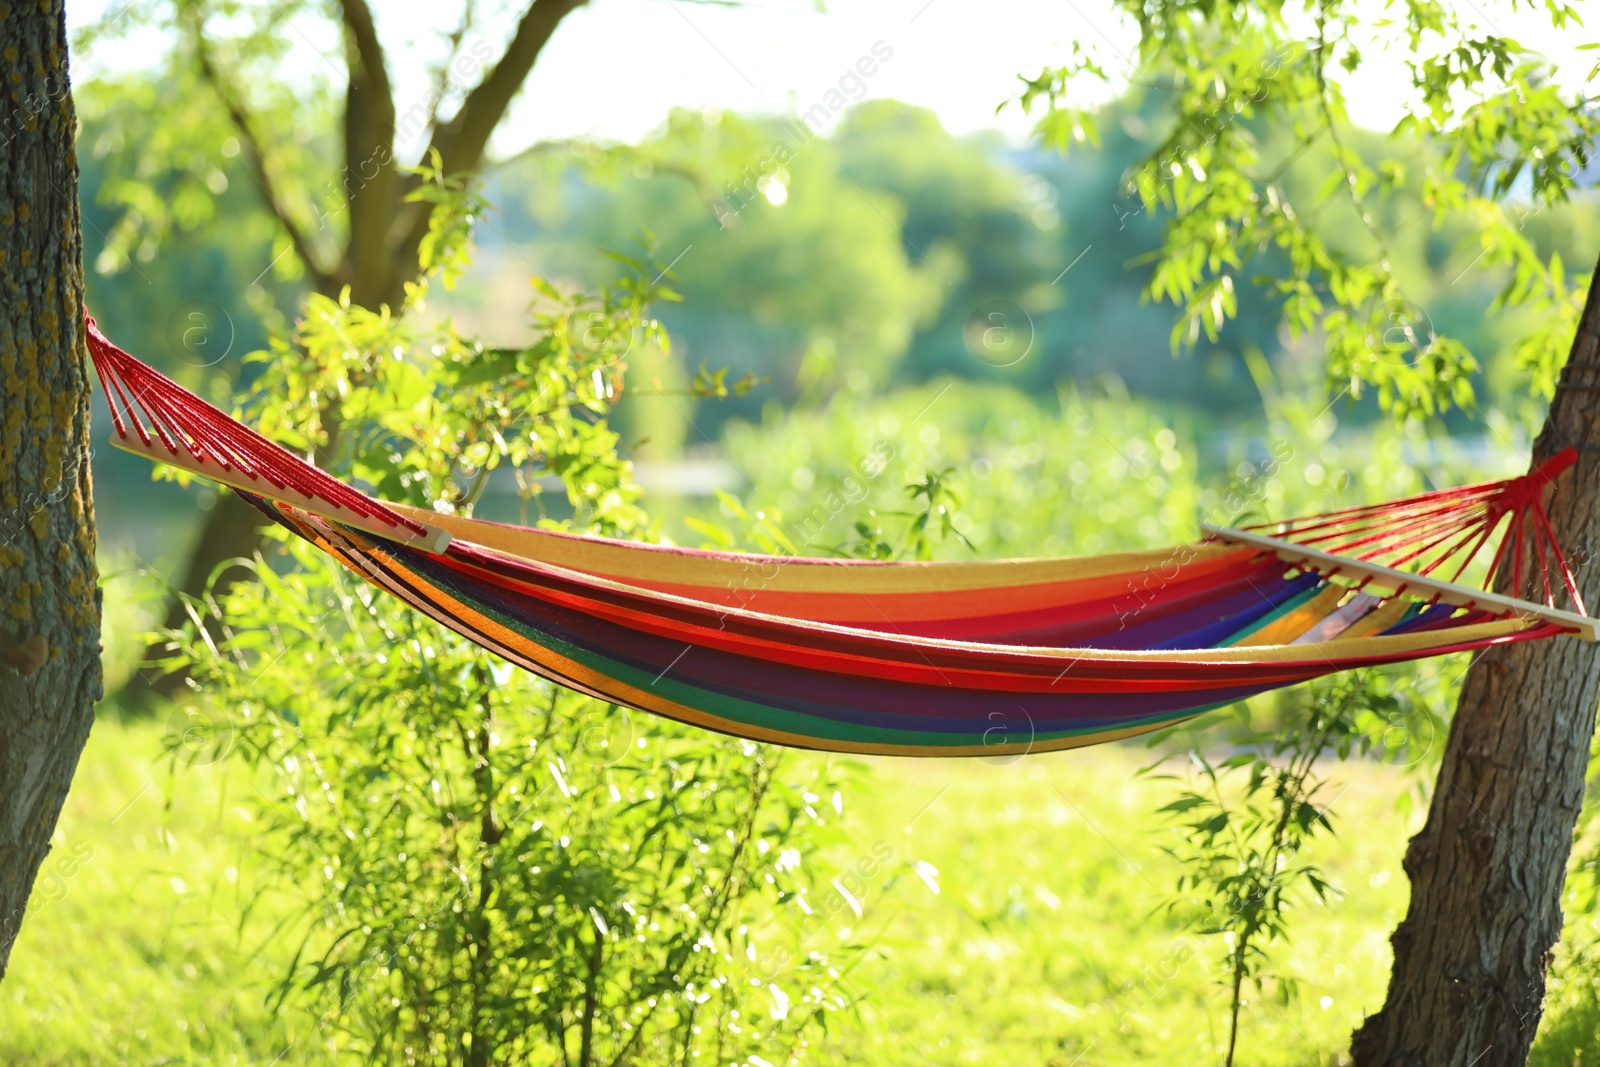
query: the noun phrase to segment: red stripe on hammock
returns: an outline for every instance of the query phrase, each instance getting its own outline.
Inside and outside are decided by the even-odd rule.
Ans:
[[[1068,672],[1074,683],[1100,683],[1084,692],[1127,692],[1165,688],[1225,688],[1231,685],[1265,683],[1285,684],[1337,670],[1483,647],[1531,632],[1446,644],[1422,650],[1372,656],[1273,661],[1216,661],[1080,658],[1040,655],[1011,645],[957,650],[890,634],[859,632],[844,634],[776,620],[757,619],[708,606],[660,600],[647,594],[603,587],[574,572],[559,573],[506,556],[494,561],[523,572],[524,581],[474,563],[499,554],[466,543],[454,542],[439,563],[485,581],[513,595],[528,596],[577,611],[597,615],[639,631],[804,666],[869,677],[889,677],[937,685],[952,685],[952,672],[971,673],[974,689],[995,685],[1002,680],[1040,692],[1059,691]],[[1532,627],[1541,635],[1558,631],[1558,627]],[[401,559],[395,548],[386,548],[385,554]]]

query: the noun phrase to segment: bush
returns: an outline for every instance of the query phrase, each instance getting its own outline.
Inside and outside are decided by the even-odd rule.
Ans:
[[[247,765],[258,788],[247,797],[261,828],[256,848],[273,901],[257,900],[250,907],[295,916],[281,935],[297,939],[294,961],[273,995],[319,1013],[332,1047],[382,1062],[496,1064],[555,1058],[576,1065],[785,1060],[811,1024],[846,1002],[830,991],[837,973],[797,913],[835,827],[839,766],[785,759],[785,752],[658,721],[579,695],[513,668],[353,578],[308,544],[289,544],[293,569],[281,577],[266,567],[226,599],[226,644],[213,650],[194,626],[183,649],[208,700],[190,713]],[[194,755],[181,733],[173,738],[175,756]]]
[[[842,1006],[822,931],[807,927],[807,892],[842,805],[833,764],[790,762],[777,750],[651,720],[647,728],[620,708],[560,688],[516,669],[353,578],[309,545],[276,530],[288,566],[254,565],[256,581],[190,606],[191,625],[171,638],[196,694],[171,742],[174,760],[227,752],[248,765],[264,887],[245,912],[289,915],[273,934],[297,942],[273,997],[319,1012],[329,1049],[383,1062],[484,1065],[558,1059],[574,1067],[711,1060],[759,1065],[789,1057],[809,1027]],[[605,419],[634,341],[667,345],[647,306],[664,296],[661,265],[620,257],[630,272],[592,300],[535,280],[534,340],[524,348],[490,349],[460,337],[448,323],[424,334],[392,316],[313,296],[292,341],[277,341],[253,396],[262,428],[397,500],[469,513],[494,469],[509,467],[525,504],[540,505],[542,479],[562,486],[572,518],[543,524],[616,534],[645,527],[638,489]],[[476,200],[437,172],[428,172],[437,266],[458,271]],[[426,287],[415,286],[407,305],[418,308]]]

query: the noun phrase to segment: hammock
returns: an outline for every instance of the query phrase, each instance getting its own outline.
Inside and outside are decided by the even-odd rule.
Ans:
[[[89,319],[88,344],[110,406],[117,445],[221,483],[370,582],[513,664],[595,698],[751,740],[839,752],[924,756],[994,756],[1079,747],[1150,732],[1262,692],[1336,672],[1566,633],[1598,639],[1540,502],[1544,486],[1577,458],[1570,448],[1528,475],[1240,530],[1203,526],[1204,541],[1174,548],[1079,558],[921,563],[798,558],[695,550],[560,533],[442,514],[376,500],[289,453],[111,344]],[[1457,584],[1469,563],[1504,526],[1484,587],[1500,576],[1505,596]]]

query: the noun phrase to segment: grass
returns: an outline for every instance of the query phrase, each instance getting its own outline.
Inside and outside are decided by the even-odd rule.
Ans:
[[[881,905],[884,952],[860,970],[853,983],[866,997],[858,1028],[830,1037],[819,1060],[826,1063],[1011,1064],[1218,1063],[1226,1040],[1226,993],[1219,984],[1221,942],[1182,931],[1159,912],[1175,876],[1150,813],[1170,796],[1171,785],[1132,777],[1149,755],[1141,748],[1112,747],[1038,758],[1008,766],[973,763],[881,763],[874,798],[861,822],[939,870],[939,895],[902,883]],[[1393,803],[1404,782],[1392,769],[1363,766],[1342,769],[1341,833],[1320,858],[1345,895],[1333,906],[1302,909],[1293,942],[1279,949],[1281,968],[1301,981],[1300,996],[1285,1007],[1253,995],[1245,1016],[1241,1064],[1318,1064],[1339,1062],[1351,1028],[1380,1003],[1390,959],[1387,935],[1405,906],[1399,863],[1408,829]]]
[[[126,724],[98,722],[85,751],[0,993],[0,1062],[11,1064],[267,1064],[293,1038],[297,1020],[273,1018],[263,1007],[261,982],[270,972],[238,935],[238,891],[248,835],[243,808],[229,801],[228,777],[220,767],[181,768],[171,781],[161,755],[164,723]]]
[[[858,935],[875,946],[847,980],[861,1002],[857,1014],[814,1041],[807,1063],[936,1066],[1007,1063],[1070,1065],[1221,1061],[1227,996],[1217,981],[1222,946],[1215,939],[1186,934],[1157,912],[1174,876],[1150,813],[1168,796],[1172,785],[1133,778],[1148,754],[1141,748],[1112,746],[1015,762],[882,761],[846,804],[855,848],[888,860],[865,893]],[[263,1003],[279,958],[259,946],[270,916],[240,925],[250,875],[248,806],[240,804],[241,773],[224,765],[169,769],[162,752],[163,723],[96,725],[0,994],[0,1061],[11,1065],[329,1063],[312,1017],[270,1013]],[[1399,861],[1410,828],[1393,801],[1407,782],[1388,767],[1339,767],[1338,834],[1318,857],[1344,895],[1333,904],[1300,910],[1293,941],[1277,950],[1281,968],[1301,981],[1300,996],[1286,1005],[1253,994],[1245,1012],[1240,1064],[1337,1064],[1354,1025],[1381,1002],[1389,961],[1387,937],[1406,903]],[[905,867],[915,859],[937,868],[937,893]]]

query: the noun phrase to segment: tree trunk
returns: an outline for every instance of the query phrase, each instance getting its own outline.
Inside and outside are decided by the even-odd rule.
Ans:
[[[93,707],[101,694],[99,631],[100,609],[89,464],[89,382],[83,324],[83,295],[75,146],[76,117],[67,82],[67,37],[61,0],[35,0],[0,6],[0,84],[8,88],[14,115],[0,157],[0,483],[0,787],[0,978],[4,973],[24,912],[93,720]]]
[[[1582,802],[1600,687],[1600,645],[1562,637],[1485,650],[1469,669],[1448,738],[1427,821],[1409,846],[1403,865],[1413,885],[1408,914],[1392,936],[1395,960],[1385,1004],[1353,1036],[1352,1057],[1360,1067],[1490,1067],[1525,1064],[1541,1014],[1547,968],[1563,926],[1560,899],[1575,826]],[[1574,343],[1531,460],[1535,466],[1569,444],[1579,448],[1579,463],[1546,490],[1546,503],[1557,542],[1585,557],[1577,572],[1579,589],[1591,610],[1600,602],[1600,570],[1587,555],[1600,511],[1600,272],[1597,267]]]

